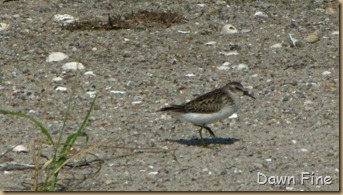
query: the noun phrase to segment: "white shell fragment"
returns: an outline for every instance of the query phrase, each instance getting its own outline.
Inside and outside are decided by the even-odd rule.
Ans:
[[[232,63],[228,62],[224,62],[221,66],[218,67],[219,70],[227,70],[231,68],[230,65]]]
[[[126,94],[126,92],[124,91],[117,91],[111,90],[110,93],[115,94]]]
[[[300,149],[300,152],[308,152],[308,150],[304,148]]]
[[[61,81],[64,80],[60,77],[56,77],[52,79],[52,82],[56,83]]]
[[[32,114],[37,113],[35,110],[29,110],[29,113]]]
[[[67,70],[75,70],[73,71],[80,70],[84,70],[85,68],[82,63],[76,62],[68,62],[70,63],[65,63],[62,67],[62,69]]]
[[[240,54],[236,51],[231,51],[229,52],[219,52],[220,55],[229,56],[239,55]]]
[[[189,34],[191,32],[189,31],[183,31],[179,30],[178,32],[181,34]]]
[[[282,47],[282,43],[277,43],[273,45],[269,48],[281,48]]]
[[[232,63],[228,62],[225,62],[221,65],[224,66],[228,66]]]
[[[89,95],[90,98],[94,98],[96,94],[96,91],[87,91],[89,92],[85,92]]]
[[[230,24],[225,24],[227,25],[224,25],[221,31],[222,34],[233,34],[238,32],[238,31],[234,26]]]
[[[323,77],[324,76],[327,76],[331,74],[331,72],[329,71],[326,71],[322,72]]]
[[[243,29],[242,28],[241,33],[248,33],[252,31],[251,29]]]
[[[94,71],[88,71],[84,73],[84,75],[89,76],[97,76],[92,72]]]
[[[293,38],[291,34],[289,34],[288,37],[287,36],[289,43],[290,41],[291,46],[296,47],[298,47],[303,46],[303,42],[294,38]]]
[[[28,148],[22,145],[18,145],[12,149],[12,151],[17,152],[27,152],[30,150]]]
[[[142,101],[134,101],[130,103],[133,105],[143,104],[142,103]]]
[[[153,176],[158,174],[160,172],[156,171],[152,171],[154,172],[149,172],[148,175]]]
[[[184,75],[187,77],[194,77],[196,75],[192,73]]]
[[[228,66],[222,66],[224,65],[220,66],[217,68],[220,70],[229,70],[231,68]]]
[[[216,41],[211,41],[204,44],[204,45],[208,46],[212,46],[216,44]]]
[[[238,115],[235,113],[233,114],[227,118],[231,119],[235,119],[238,118]]]
[[[4,23],[0,23],[0,31],[3,31],[8,29],[9,28],[9,24]]]
[[[332,35],[339,35],[339,31],[335,31],[330,34]]]
[[[58,14],[54,16],[54,21],[58,22],[67,23],[71,23],[77,20],[77,18],[76,20],[73,16],[66,14]]]
[[[65,59],[68,59],[69,58],[68,55],[65,54],[61,52],[54,52],[50,53],[46,60],[48,62],[52,62],[61,61]]]
[[[67,88],[65,87],[58,87],[54,90],[62,92],[66,92],[67,90]]]
[[[236,69],[239,70],[249,70],[249,69],[248,65],[244,64],[240,64],[236,66]]]
[[[255,13],[254,16],[257,17],[264,18],[269,17],[263,12],[259,11]]]

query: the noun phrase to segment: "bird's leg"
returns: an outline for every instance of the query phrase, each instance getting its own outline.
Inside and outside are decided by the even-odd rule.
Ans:
[[[203,141],[202,132],[203,126],[200,126],[199,133],[203,146],[206,147],[207,146],[204,140]]]
[[[204,125],[204,126],[201,127],[205,128],[210,134],[214,139],[216,137],[212,130],[208,127]]]

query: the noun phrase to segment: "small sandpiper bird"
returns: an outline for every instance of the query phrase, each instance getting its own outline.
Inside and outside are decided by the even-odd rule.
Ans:
[[[204,128],[210,133],[213,138],[215,135],[211,129],[207,125],[227,118],[238,110],[240,105],[240,97],[244,95],[248,96],[255,99],[247,90],[245,90],[241,83],[237,82],[232,82],[227,84],[223,87],[219,88],[200,96],[193,100],[189,102],[185,103],[181,105],[172,105],[169,107],[164,107],[159,111],[165,111],[169,113],[178,119],[187,121],[191,123],[196,126],[200,127],[199,132],[200,137],[203,145],[206,146],[205,142],[202,136],[202,129]]]

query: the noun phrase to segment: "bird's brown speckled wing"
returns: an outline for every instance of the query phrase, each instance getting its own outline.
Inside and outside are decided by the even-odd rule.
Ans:
[[[184,111],[187,112],[206,113],[211,113],[219,111],[223,106],[223,104],[226,104],[228,95],[222,88],[211,91],[183,105],[184,107]]]

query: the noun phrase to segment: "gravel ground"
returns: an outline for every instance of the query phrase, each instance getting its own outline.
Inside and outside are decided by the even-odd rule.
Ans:
[[[163,1],[65,0],[19,0],[0,3],[0,22],[10,25],[7,29],[0,31],[0,87],[1,109],[24,112],[38,119],[48,126],[56,138],[60,129],[69,104],[70,110],[65,134],[72,134],[81,123],[92,100],[88,92],[96,91],[98,95],[95,108],[86,128],[89,138],[88,145],[105,144],[90,151],[103,161],[100,171],[93,175],[97,166],[68,167],[62,172],[59,183],[64,186],[61,190],[99,190],[104,191],[131,190],[151,190],[186,191],[190,190],[259,191],[300,190],[339,191],[339,23],[337,2],[326,0],[307,0],[253,1],[233,0]],[[230,81],[240,81],[257,99],[243,98],[241,109],[237,112],[238,118],[228,119],[210,125],[217,137],[212,139],[206,132],[206,141],[210,144],[208,148],[202,147],[195,127],[185,122],[179,122],[168,115],[156,111],[169,104],[179,104],[224,85]],[[107,24],[108,14],[118,16],[124,21],[129,13],[138,13],[142,10],[177,13],[185,19],[168,25],[160,25],[153,21],[135,24],[129,28],[108,30],[104,29],[66,30],[61,23],[54,21],[55,14],[69,14],[83,21],[96,20]],[[28,147],[33,140],[45,140],[38,128],[28,121],[4,115],[0,119],[0,153],[5,152],[18,143]],[[0,188],[9,191],[30,190],[33,176],[33,169],[1,170]],[[12,163],[32,164],[31,153],[8,152],[0,158],[1,165]],[[81,62],[86,69],[81,71],[66,71],[61,68],[66,62]],[[56,62],[46,62],[47,57],[52,52],[62,52],[68,55],[68,59]],[[295,176],[295,184],[272,184],[274,177]],[[221,28],[229,23],[237,29],[236,34],[221,34]],[[270,184],[261,185],[257,182],[258,171],[269,177]],[[310,179],[329,176],[331,182],[315,185]],[[311,177],[301,185],[301,175],[308,171]],[[298,41],[294,47],[287,38],[289,34]],[[95,159],[90,154],[76,161]],[[67,87],[67,92],[56,91],[56,87]],[[43,154],[49,156],[49,148],[43,148]],[[62,77],[61,81],[51,82],[55,77]],[[88,71],[93,71],[94,75],[84,75]],[[84,139],[80,139],[77,144],[84,144]],[[266,15],[254,16],[261,11]],[[235,51],[239,55],[228,55]],[[120,90],[124,93],[112,93]]]

